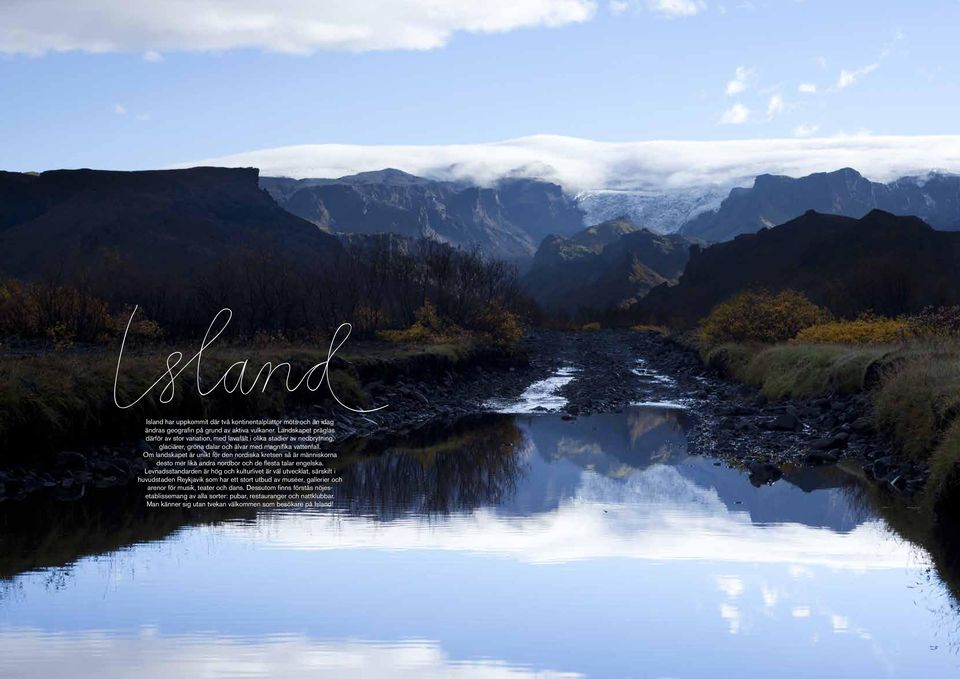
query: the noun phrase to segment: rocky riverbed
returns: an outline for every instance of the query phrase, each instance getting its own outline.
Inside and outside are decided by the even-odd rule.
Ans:
[[[910,493],[922,488],[928,469],[894,459],[889,445],[871,428],[869,395],[862,394],[770,403],[753,388],[726,380],[706,369],[695,354],[657,333],[624,331],[570,332],[542,331],[526,336],[521,347],[526,359],[495,367],[475,365],[456,372],[364,384],[372,406],[388,405],[384,410],[357,414],[339,407],[315,406],[307,414],[334,418],[338,441],[400,437],[426,425],[434,425],[483,411],[528,412],[561,410],[567,420],[593,413],[621,411],[630,405],[647,404],[683,408],[690,412],[689,451],[749,469],[752,482],[759,484],[778,480],[785,465],[824,465],[848,458],[862,467],[867,476],[899,492]],[[76,499],[90,487],[108,487],[134,482],[145,466],[141,454],[147,443],[138,442],[117,446],[98,446],[60,453],[53,465],[39,469],[20,467],[0,471],[0,499],[16,499],[44,489],[63,499]]]

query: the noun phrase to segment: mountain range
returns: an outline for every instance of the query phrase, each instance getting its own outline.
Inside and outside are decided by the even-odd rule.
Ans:
[[[681,236],[659,234],[639,227],[625,219],[614,219],[584,229],[570,236],[549,236],[543,241],[534,258],[530,269],[521,279],[521,285],[536,301],[548,309],[574,311],[583,307],[602,309],[610,307],[629,308],[656,286],[676,282],[687,262],[690,242]]]
[[[960,304],[960,232],[937,231],[917,217],[899,216],[876,209],[859,219],[810,211],[784,224],[703,248],[694,245],[685,269],[676,286],[658,286],[641,302],[640,311],[650,319],[688,325],[707,314],[715,304],[742,290],[763,288],[774,292],[789,288],[804,292],[810,299],[842,316],[854,316],[866,310],[890,316],[919,312],[925,306]]]
[[[163,274],[187,273],[200,264],[212,262],[239,248],[277,249],[304,262],[342,250],[338,240],[279,207],[258,185],[258,170],[199,167],[190,169],[132,172],[85,170],[57,170],[38,174],[0,172],[0,273],[27,278],[75,273],[109,257],[144,272],[163,270]]]
[[[572,197],[564,193],[559,185],[532,179],[506,178],[489,187],[417,177],[394,168],[331,179],[262,178],[261,184],[283,208],[329,232],[366,234],[387,232],[418,238],[427,238],[466,248],[477,247],[489,255],[507,259],[526,259],[533,255],[539,242],[548,234],[570,234],[583,227],[583,214]]]
[[[926,175],[901,178],[886,184],[870,181],[854,169],[845,168],[833,172],[812,174],[801,178],[764,174],[757,176],[751,188],[733,188],[717,209],[703,212],[683,224],[679,230],[682,235],[714,242],[729,240],[740,234],[751,233],[789,221],[812,209],[824,214],[833,214],[859,218],[876,209],[899,215],[915,215],[937,229],[960,230],[960,175],[931,172]]]

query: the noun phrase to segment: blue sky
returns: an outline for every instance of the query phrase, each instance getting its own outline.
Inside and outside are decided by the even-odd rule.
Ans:
[[[956,27],[960,25],[960,1],[932,0],[923,3],[805,0],[734,2],[659,0],[590,3],[585,0],[520,0],[527,14],[511,14],[510,3],[441,3],[447,15],[436,20],[436,1],[400,0],[390,6],[359,0],[352,15],[300,31],[309,20],[336,15],[335,3],[280,0],[262,11],[281,13],[260,25],[224,10],[226,0],[159,2],[169,13],[145,3],[101,1],[95,14],[82,1],[37,3],[15,0],[0,6],[0,82],[4,170],[41,170],[59,167],[146,168],[291,144],[451,144],[489,142],[542,133],[609,141],[672,139],[721,140],[852,134],[930,135],[955,133],[960,109],[960,76],[956,69]],[[217,22],[244,28],[227,32]]]

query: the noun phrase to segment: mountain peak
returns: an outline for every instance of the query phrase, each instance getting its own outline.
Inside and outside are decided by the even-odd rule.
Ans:
[[[831,172],[817,173],[798,178],[766,174],[757,176],[752,188],[734,188],[716,210],[703,213],[685,223],[679,231],[688,236],[716,242],[729,240],[741,234],[752,233],[788,222],[812,210],[822,214],[860,218],[877,209],[896,215],[916,215],[935,228],[950,230],[960,229],[960,176],[929,175],[925,178],[902,179],[886,184],[871,181],[853,168],[845,167]]]

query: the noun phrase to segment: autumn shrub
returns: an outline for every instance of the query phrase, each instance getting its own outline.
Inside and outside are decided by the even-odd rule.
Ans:
[[[586,331],[597,331],[601,329],[601,324],[598,322],[590,322],[581,326],[579,330]]]
[[[382,338],[392,342],[426,344],[436,344],[456,341],[464,338],[466,333],[462,328],[443,319],[438,314],[436,308],[432,303],[428,302],[414,312],[415,321],[405,329],[381,331],[378,335]]]
[[[708,346],[727,342],[772,343],[793,339],[802,329],[829,321],[829,312],[814,304],[801,293],[793,290],[786,290],[776,294],[761,290],[741,292],[715,306],[699,325],[699,339]]]
[[[514,344],[522,338],[524,331],[523,325],[518,315],[497,302],[488,304],[477,320],[475,326],[476,330],[485,335],[496,344],[509,345]]]
[[[904,341],[910,333],[909,321],[903,319],[887,318],[870,314],[863,314],[855,320],[840,320],[817,324],[800,330],[793,340],[799,343],[824,344],[854,344],[858,345],[881,344],[894,344]]]

